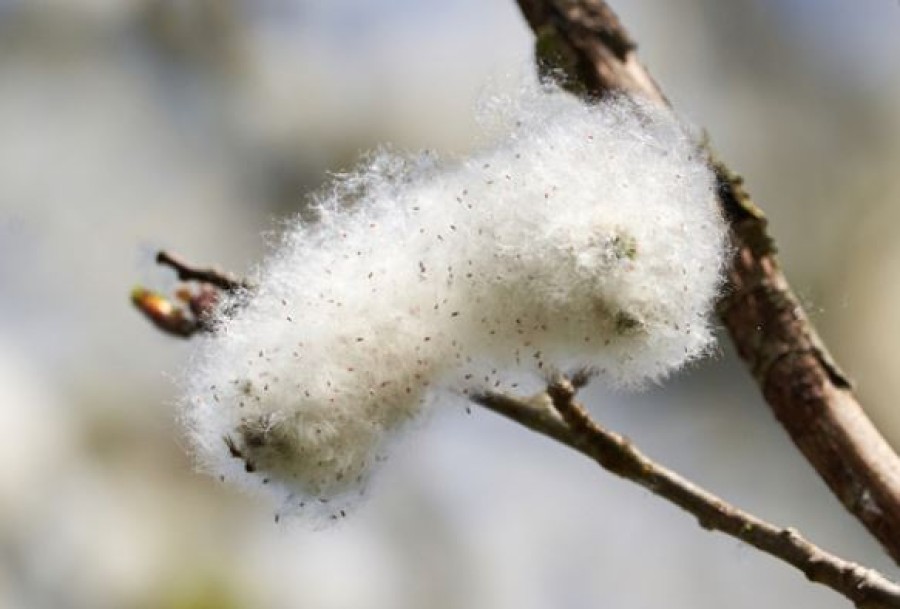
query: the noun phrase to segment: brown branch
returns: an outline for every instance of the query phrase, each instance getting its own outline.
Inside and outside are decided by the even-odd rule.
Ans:
[[[742,187],[742,181],[710,153],[710,160],[717,174],[719,200],[731,227],[735,255],[728,275],[729,287],[717,310],[739,353],[755,377],[771,409],[799,449],[847,509],[856,516],[900,564],[900,460],[864,413],[847,380],[829,355],[779,267],[771,239],[767,235],[765,218]],[[601,0],[517,0],[536,36],[538,62],[560,62],[556,67],[566,74],[562,84],[575,92],[598,97],[617,91],[640,96],[662,105],[669,105],[664,95],[637,58],[634,43],[606,3]]]
[[[607,471],[636,483],[693,515],[701,527],[734,537],[798,569],[811,581],[827,586],[847,598],[858,607],[870,609],[900,608],[900,587],[876,571],[831,554],[806,540],[795,529],[778,527],[735,507],[652,460],[641,452],[627,439],[602,427],[592,419],[585,408],[575,400],[576,385],[561,376],[551,381],[545,394],[526,401],[498,393],[489,393],[472,397],[473,401],[538,433],[551,437],[592,459]]]

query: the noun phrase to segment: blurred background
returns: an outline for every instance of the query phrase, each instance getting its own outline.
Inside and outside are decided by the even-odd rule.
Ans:
[[[151,262],[157,248],[166,248],[241,273],[265,256],[267,240],[326,178],[381,142],[402,149],[432,148],[452,157],[484,143],[473,110],[482,92],[531,67],[531,35],[511,0],[0,0],[0,606],[14,608],[290,608],[438,608],[846,607],[830,590],[809,585],[796,571],[722,536],[701,531],[691,518],[551,442],[479,410],[436,412],[395,449],[362,509],[337,527],[318,532],[272,520],[273,506],[263,498],[248,497],[194,472],[178,427],[173,378],[190,356],[190,345],[152,330],[127,303],[135,282],[170,291],[176,280]],[[746,176],[751,191],[768,214],[788,275],[837,357],[855,380],[866,408],[895,446],[900,446],[900,314],[900,205],[900,6],[893,0],[682,0],[643,0],[613,3],[641,46],[641,55],[688,120],[707,128],[723,158]],[[585,398],[603,423],[630,436],[653,456],[744,508],[801,531],[828,549],[898,576],[897,570],[794,450],[723,338],[720,353],[658,389],[637,395],[614,395],[595,388]]]

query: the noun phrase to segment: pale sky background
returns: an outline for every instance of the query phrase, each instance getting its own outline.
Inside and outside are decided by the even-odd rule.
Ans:
[[[515,608],[846,607],[844,600],[786,567],[728,538],[701,531],[691,518],[565,449],[478,409],[438,411],[397,447],[358,514],[324,533],[272,522],[273,506],[194,473],[176,422],[174,378],[190,356],[190,346],[155,332],[128,306],[127,295],[136,282],[171,290],[175,279],[151,263],[160,246],[243,273],[261,258],[273,233],[333,171],[352,166],[362,152],[384,142],[400,149],[435,148],[451,158],[486,143],[474,120],[479,95],[505,86],[530,65],[531,37],[512,0],[0,0],[0,461],[0,606],[15,608]],[[787,273],[840,360],[857,382],[866,407],[895,445],[900,445],[900,419],[893,404],[900,389],[900,245],[895,228],[900,217],[900,6],[892,0],[684,0],[644,0],[613,5],[641,44],[641,54],[687,120],[704,127],[771,218]],[[645,451],[729,500],[780,524],[795,526],[822,546],[898,577],[897,569],[817,479],[774,420],[724,339],[720,354],[647,394],[614,395],[595,388],[585,397],[602,423],[633,438]]]

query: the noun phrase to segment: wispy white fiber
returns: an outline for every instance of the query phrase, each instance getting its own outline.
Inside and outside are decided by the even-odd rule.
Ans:
[[[490,388],[510,389],[511,379],[553,368],[592,365],[608,385],[630,387],[658,379],[708,351],[712,340],[708,314],[721,281],[726,232],[713,195],[713,178],[689,132],[670,114],[619,99],[588,107],[560,92],[531,89],[491,105],[506,133],[494,146],[459,162],[440,162],[429,154],[414,158],[378,151],[354,173],[340,179],[317,200],[321,218],[313,224],[297,220],[255,279],[260,287],[230,315],[222,315],[218,332],[205,340],[188,376],[185,417],[203,465],[229,481],[271,488],[293,508],[338,517],[359,493],[390,435],[418,415],[434,392],[462,393]]]

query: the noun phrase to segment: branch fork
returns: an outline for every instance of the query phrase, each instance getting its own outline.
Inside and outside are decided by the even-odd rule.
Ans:
[[[734,248],[727,295],[717,309],[741,357],[754,375],[769,406],[805,457],[845,506],[885,548],[895,561],[900,563],[900,460],[866,416],[846,379],[829,355],[780,269],[764,216],[743,187],[742,180],[704,147],[717,178],[717,193],[722,209],[731,226]],[[803,538],[795,529],[775,526],[735,507],[648,458],[623,437],[600,426],[576,399],[577,392],[591,376],[588,370],[569,376],[554,375],[543,394],[529,400],[492,392],[470,397],[473,401],[528,428],[568,446],[590,458],[609,471],[642,486],[693,515],[702,528],[725,533],[797,568],[811,581],[828,586],[863,609],[900,608],[900,587],[877,572],[829,553]],[[670,103],[635,54],[636,45],[604,0],[516,0],[538,39],[539,62],[561,57],[566,65],[541,67],[546,74],[564,73],[563,85],[577,93],[595,97],[618,93],[639,96],[664,106]],[[214,330],[210,317],[222,293],[253,290],[252,284],[219,271],[196,267],[169,253],[161,251],[156,261],[175,270],[181,280],[194,284],[193,290],[179,291],[180,305],[140,287],[131,294],[135,306],[162,331],[183,338]]]

